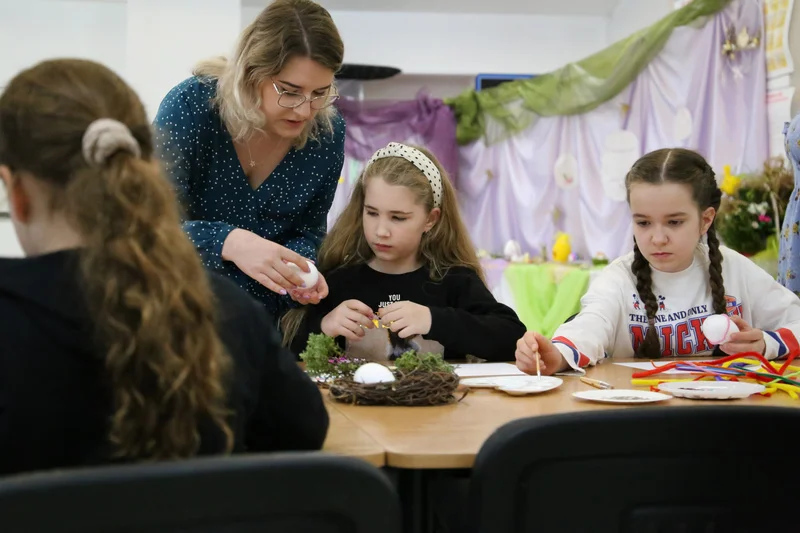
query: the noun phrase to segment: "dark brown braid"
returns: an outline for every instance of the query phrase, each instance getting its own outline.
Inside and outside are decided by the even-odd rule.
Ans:
[[[661,184],[666,182],[684,184],[691,188],[693,197],[700,213],[711,207],[719,211],[722,194],[716,182],[714,171],[700,154],[686,149],[676,148],[656,150],[645,155],[634,164],[626,177],[626,187],[630,201],[630,186],[635,183]],[[655,323],[658,304],[652,289],[651,267],[634,241],[634,260],[632,266],[632,271],[636,277],[636,286],[647,312],[649,326],[644,340],[636,351],[636,357],[657,358],[661,356],[660,341]],[[722,255],[719,248],[720,244],[713,221],[707,232],[709,264],[709,280],[713,301],[714,312],[720,314],[726,312],[725,293],[722,274]]]
[[[708,253],[710,262],[709,267],[709,279],[713,301],[714,312],[717,314],[726,314],[725,292],[722,274],[722,264],[723,258],[719,248],[720,243],[715,231],[715,224],[713,221],[707,232],[707,236],[709,252]],[[712,207],[718,210],[720,205],[721,197],[721,192],[717,187],[712,202]],[[713,171],[709,168],[711,175],[711,180],[715,182]]]
[[[647,332],[643,341],[636,350],[635,357],[639,357],[653,359],[661,357],[661,349],[660,342],[655,323],[655,319],[658,308],[658,305],[656,297],[652,290],[651,268],[649,263],[634,242],[634,259],[632,265],[632,271],[636,278],[636,285],[639,296],[644,303],[648,319],[648,325]]]

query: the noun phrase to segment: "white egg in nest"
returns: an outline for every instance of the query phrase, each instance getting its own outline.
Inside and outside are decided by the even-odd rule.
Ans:
[[[354,374],[353,379],[356,383],[368,384],[389,383],[395,381],[395,378],[390,369],[383,365],[378,363],[366,363],[358,368]]]
[[[741,331],[739,329],[729,316],[724,314],[709,315],[702,324],[701,329],[708,342],[714,345],[719,345],[727,343],[733,333]]]
[[[318,270],[314,264],[310,261],[306,261],[309,267],[309,272],[307,273],[302,271],[300,267],[294,263],[287,263],[287,267],[288,266],[297,272],[297,273],[304,282],[306,288],[310,289],[315,287],[319,278]]]

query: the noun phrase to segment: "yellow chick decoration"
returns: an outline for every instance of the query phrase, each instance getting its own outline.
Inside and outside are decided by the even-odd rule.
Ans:
[[[741,183],[741,178],[732,174],[730,165],[724,165],[723,170],[723,179],[720,188],[723,193],[729,196],[734,196],[736,193]]]
[[[552,257],[554,262],[567,263],[571,250],[570,238],[568,234],[561,232],[557,232],[555,242],[552,249]]]

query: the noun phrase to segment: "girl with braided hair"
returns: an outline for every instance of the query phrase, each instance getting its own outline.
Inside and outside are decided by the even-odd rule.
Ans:
[[[703,335],[701,327],[706,317],[716,314],[728,314],[741,331],[719,347],[724,353],[756,352],[774,360],[800,348],[800,300],[749,259],[720,244],[713,224],[721,199],[721,193],[712,169],[702,156],[689,149],[660,149],[647,154],[635,163],[625,179],[633,219],[634,251],[610,263],[582,299],[582,310],[574,319],[562,325],[550,340],[530,330],[517,342],[516,365],[525,372],[535,373],[538,357],[541,372],[549,374],[568,369],[580,370],[608,356],[653,358],[707,355],[715,348]]]

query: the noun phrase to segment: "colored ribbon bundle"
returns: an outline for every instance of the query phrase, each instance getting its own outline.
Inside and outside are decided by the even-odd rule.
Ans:
[[[791,365],[792,362],[800,353],[792,353],[779,368],[756,352],[746,352],[732,355],[712,361],[698,362],[674,361],[661,366],[654,365],[653,369],[633,373],[631,383],[635,386],[650,386],[651,390],[656,390],[659,383],[712,380],[725,381],[723,380],[754,382],[764,385],[766,389],[760,394],[768,396],[778,391],[784,391],[793,399],[798,399],[800,395],[800,367]],[[673,369],[692,373],[694,377],[690,379],[660,379],[651,377]]]

